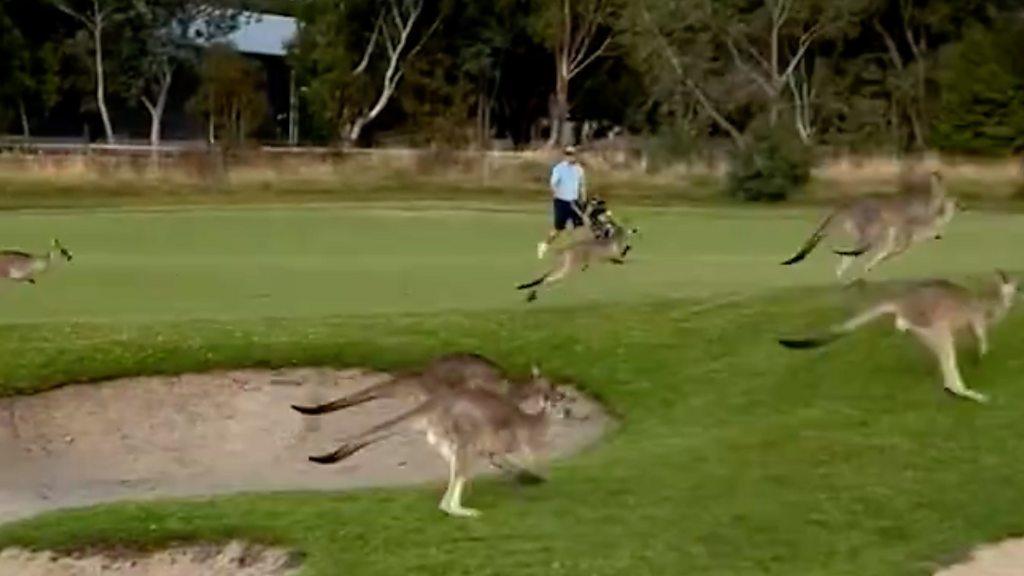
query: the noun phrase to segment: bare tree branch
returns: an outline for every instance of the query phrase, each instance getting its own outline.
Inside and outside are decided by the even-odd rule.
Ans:
[[[353,71],[353,75],[360,75],[364,73],[369,63],[376,44],[377,38],[383,23],[383,12],[378,18],[375,24],[374,29],[363,56],[359,64]]]
[[[60,11],[78,20],[87,27],[90,31],[94,30],[94,20],[87,18],[82,14],[68,6],[63,0],[51,0],[51,3]]]
[[[779,76],[780,80],[784,80],[790,76],[803,59],[807,51],[819,34],[823,31],[824,27],[819,23],[811,27],[811,29],[801,36],[796,54],[792,58],[784,72]]]
[[[389,0],[391,11],[391,15],[394,21],[395,26],[399,29],[403,29],[405,24],[404,23],[402,14],[400,9],[398,5],[395,0]]]
[[[654,22],[646,5],[640,10],[645,22],[650,30],[659,40],[663,47],[663,51],[673,69],[682,81],[687,90],[691,92],[705,111],[721,128],[727,132],[739,148],[745,148],[747,143],[745,138],[740,132],[717,108],[711,100],[694,80],[688,76],[677,54],[661,30]]]
[[[771,79],[766,78],[746,62],[739,53],[732,38],[727,37],[725,41],[727,47],[732,55],[734,60],[738,67],[742,69],[765,91],[767,95],[772,96],[776,94],[777,90],[772,84]]]
[[[378,19],[378,25],[370,41],[379,36],[383,41],[387,54],[387,65],[380,86],[380,92],[377,98],[369,108],[358,115],[349,128],[348,137],[351,141],[357,140],[364,126],[374,120],[384,109],[394,94],[401,79],[405,75],[401,65],[415,55],[440,24],[440,15],[411,50],[406,50],[413,30],[422,12],[424,0],[405,0],[401,6],[394,0],[389,0],[390,16],[391,22],[388,21],[388,8],[383,9]],[[369,47],[357,70],[359,74],[366,69],[373,50]]]
[[[599,47],[590,54],[591,55],[581,62],[578,60],[570,65],[568,77],[571,79],[588,66],[596,59],[604,54],[604,52],[612,40],[612,36],[608,36]]]
[[[904,70],[904,63],[897,46],[894,40],[877,18],[873,19],[873,20],[873,27],[878,31],[886,45],[888,52],[888,56],[897,70]]]
[[[433,34],[439,26],[441,22],[441,17],[439,16],[421,37],[419,42],[409,52],[406,59],[411,59],[422,47]]]
[[[387,24],[382,21],[381,31],[382,35],[385,45],[389,57],[393,57],[395,53],[395,42],[392,38]]]

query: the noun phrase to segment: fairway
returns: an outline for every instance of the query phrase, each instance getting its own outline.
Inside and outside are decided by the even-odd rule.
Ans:
[[[515,284],[535,277],[547,268],[533,256],[536,242],[547,232],[549,216],[536,206],[513,204],[490,210],[459,209],[454,205],[404,203],[401,209],[385,203],[296,207],[14,212],[0,215],[7,246],[39,251],[56,235],[77,255],[73,263],[36,287],[0,285],[0,316],[8,322],[73,321],[145,321],[190,318],[225,319],[440,312],[447,310],[523,309]],[[626,208],[623,213],[642,230],[627,272],[598,266],[546,294],[534,307],[713,296],[805,285],[832,285],[835,260],[823,248],[798,267],[779,266],[813,230],[822,211],[791,209]],[[985,254],[988,267],[1024,268],[1024,256],[1012,248],[1024,243],[1024,216],[967,213],[945,240],[911,252],[892,266],[880,267],[881,278],[937,273],[959,275],[978,272],[980,254]]]
[[[535,361],[555,378],[572,382],[604,401],[622,425],[595,448],[554,466],[548,484],[522,488],[497,479],[474,482],[471,498],[486,513],[478,521],[453,521],[436,512],[437,484],[414,489],[234,496],[210,500],[125,504],[51,514],[0,528],[0,545],[67,550],[99,546],[160,547],[175,542],[240,538],[295,549],[305,556],[304,574],[571,575],[927,575],[979,544],[1022,532],[1024,453],[1024,343],[1019,309],[992,333],[992,354],[979,364],[968,345],[961,354],[965,381],[994,399],[989,407],[955,401],[943,393],[931,360],[912,340],[880,325],[818,352],[800,353],[780,349],[774,338],[826,325],[845,311],[826,248],[796,267],[779,266],[809,235],[823,214],[815,209],[645,208],[613,207],[642,233],[626,267],[596,266],[526,304],[513,286],[545,270],[534,249],[549,224],[542,205],[507,204],[488,210],[446,203],[379,204],[128,210],[21,211],[0,215],[6,245],[41,251],[55,235],[76,254],[73,263],[42,276],[37,285],[0,286],[0,391],[9,396],[72,381],[229,367],[307,365],[409,367],[441,352],[472,349],[520,373]],[[956,218],[942,241],[926,243],[880,269],[879,279],[941,275],[956,279],[987,274],[994,266],[1024,272],[1024,216],[969,211]]]

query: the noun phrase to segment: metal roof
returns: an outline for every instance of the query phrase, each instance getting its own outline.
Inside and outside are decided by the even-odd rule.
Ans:
[[[246,13],[241,16],[242,22],[237,30],[220,40],[232,44],[240,53],[261,55],[282,56],[286,55],[288,45],[296,35],[298,26],[295,18],[272,14],[258,13]],[[205,25],[201,23],[197,23],[193,29],[201,29]]]

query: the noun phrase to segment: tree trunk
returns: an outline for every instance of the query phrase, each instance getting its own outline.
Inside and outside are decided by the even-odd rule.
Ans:
[[[911,125],[915,145],[922,150],[925,149],[925,138],[923,126],[916,106],[912,102],[908,107],[908,113]]]
[[[492,105],[490,97],[485,96],[485,105],[483,113],[483,144],[484,150],[491,150],[491,145],[492,130],[491,125],[491,109]]]
[[[927,116],[926,105],[927,94],[926,81],[926,64],[923,59],[919,59],[916,63],[917,81],[917,90],[916,101],[911,112],[911,118],[916,145],[921,149],[925,149],[927,140],[926,127]]]
[[[483,118],[484,96],[482,89],[477,95],[476,116],[476,133],[477,149],[484,150],[484,122]]]
[[[107,142],[113,144],[115,141],[113,130],[105,100],[105,77],[103,63],[102,32],[102,23],[97,22],[93,30],[94,42],[94,50],[96,73],[96,93],[97,103],[101,116]]]
[[[22,128],[22,134],[25,139],[27,139],[31,137],[29,121],[25,107],[24,100],[19,98],[18,104],[19,106],[19,111]]]
[[[361,136],[362,131],[367,121],[362,116],[354,120],[350,126],[348,132],[346,145],[355,146]]]
[[[551,111],[551,132],[548,142],[548,147],[560,146],[566,144],[564,138],[565,126],[568,120],[569,104],[569,82],[567,76],[562,73],[562,69],[559,67],[556,77],[556,88],[552,98]]]
[[[145,94],[141,99],[151,116],[151,122],[149,142],[151,147],[155,149],[160,145],[161,137],[162,118],[165,110],[167,99],[173,76],[173,68],[168,67],[163,70],[160,79],[159,92],[155,105]]]

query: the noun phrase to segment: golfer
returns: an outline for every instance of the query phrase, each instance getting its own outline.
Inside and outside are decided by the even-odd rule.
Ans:
[[[543,258],[549,246],[565,228],[567,224],[571,222],[574,228],[584,226],[582,212],[586,198],[584,173],[583,168],[576,159],[576,152],[573,147],[569,146],[563,150],[563,160],[553,167],[549,184],[553,193],[553,210],[554,226],[546,240],[538,244],[537,254],[539,258]]]

